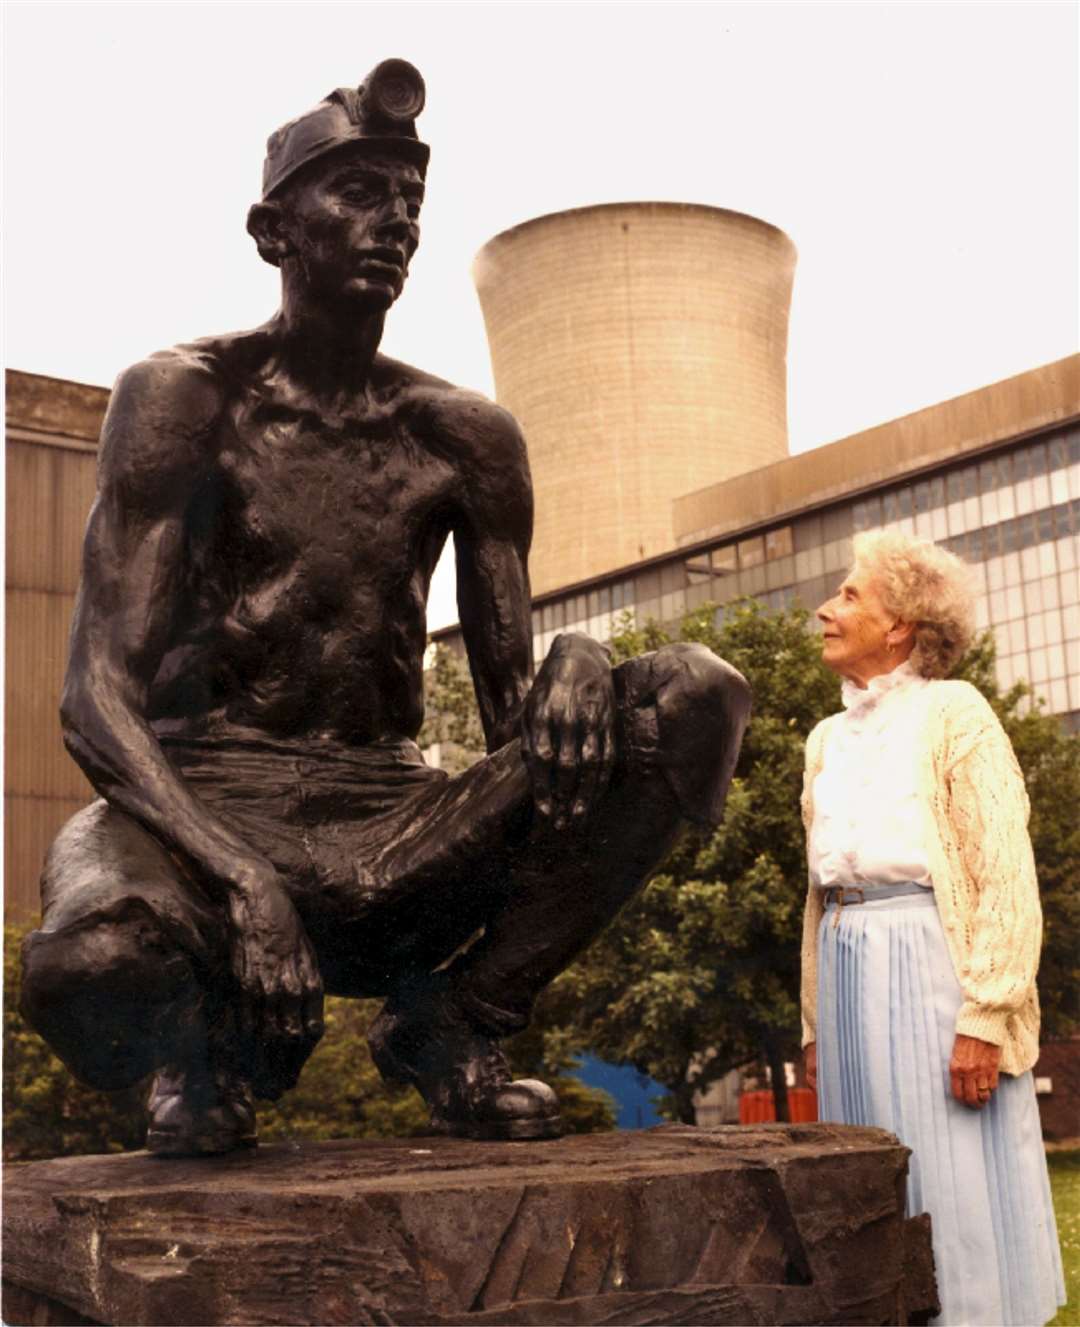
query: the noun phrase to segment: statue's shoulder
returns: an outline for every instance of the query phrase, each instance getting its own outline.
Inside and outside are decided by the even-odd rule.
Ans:
[[[125,482],[137,479],[140,489],[156,475],[159,481],[201,471],[216,452],[220,420],[260,354],[260,343],[266,340],[257,333],[237,333],[177,345],[153,353],[122,371],[114,386],[101,436],[100,461],[103,479]]]
[[[478,392],[457,386],[435,376],[396,361],[382,360],[382,370],[395,378],[400,398],[421,429],[439,443],[454,449],[462,460],[479,459],[489,466],[501,462],[526,466],[524,439],[518,424],[509,412]]]
[[[202,433],[214,424],[232,396],[243,390],[268,354],[269,338],[263,329],[204,338],[157,351],[127,368],[118,379],[113,392],[113,403],[123,411],[133,410],[150,415],[157,426],[171,435]]]

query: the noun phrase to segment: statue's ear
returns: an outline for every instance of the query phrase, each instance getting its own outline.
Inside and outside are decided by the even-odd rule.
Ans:
[[[271,265],[280,266],[283,260],[293,254],[295,250],[288,233],[286,211],[275,199],[254,204],[250,209],[247,218],[247,230],[256,242],[260,256]]]

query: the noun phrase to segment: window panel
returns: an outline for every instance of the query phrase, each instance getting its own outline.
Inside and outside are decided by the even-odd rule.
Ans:
[[[998,490],[998,520],[1003,521],[1012,519],[1016,514],[1015,494],[1013,488],[1009,486]]]
[[[741,573],[742,589],[744,594],[756,596],[765,590],[765,567],[763,563],[748,569]]]
[[[1055,545],[1051,539],[1039,544],[1036,549],[1039,572],[1040,576],[1047,577],[1053,575],[1056,571]]]
[[[946,518],[949,535],[953,536],[966,534],[968,529],[965,506],[962,501],[950,503],[946,509]]]
[[[1019,584],[1022,579],[1020,557],[1019,553],[1008,551],[1003,554],[1005,581],[1007,586]]]
[[[1030,452],[1029,448],[1023,447],[1014,451],[1011,456],[1012,464],[1012,477],[1014,482],[1018,484],[1028,479],[1031,475]],[[1006,457],[1001,457],[1001,462],[1005,461]]]
[[[988,587],[992,591],[1003,589],[1005,582],[1003,557],[995,556],[987,559],[985,563]]]
[[[897,503],[898,515],[901,519],[912,516],[914,511],[914,507],[912,490],[910,486],[905,486],[897,491]]]
[[[1033,507],[1037,510],[1051,505],[1051,491],[1048,475],[1040,474],[1034,477],[1032,481]]]
[[[1057,576],[1043,578],[1041,585],[1042,589],[1042,607],[1044,611],[1059,607],[1061,602],[1060,593],[1060,582]]]
[[[1070,535],[1055,540],[1058,569],[1063,574],[1075,569],[1077,563],[1077,535]]]
[[[931,509],[943,507],[946,501],[944,476],[936,475],[929,480],[930,498],[930,505]]]
[[[792,527],[786,526],[767,533],[765,537],[765,555],[767,560],[790,556],[793,552]]]
[[[1045,616],[1041,613],[1034,613],[1028,620],[1028,644],[1032,650],[1043,647],[1046,643],[1045,628]]]
[[[1040,574],[1038,551],[1037,547],[1027,547],[1022,550],[1021,557],[1021,568],[1022,576],[1025,581],[1038,578]]]
[[[1057,435],[1048,441],[1048,466],[1051,471],[1065,467],[1068,463],[1068,447],[1066,438],[1062,435]]]
[[[989,597],[991,621],[996,624],[1004,622],[1007,618],[1005,590],[992,590]]]
[[[1062,606],[1080,602],[1080,575],[1075,567],[1060,575],[1059,586]]]
[[[981,500],[981,516],[983,525],[994,525],[1000,520],[998,494],[996,490],[988,492],[984,490]]]
[[[1014,488],[1016,509],[1018,515],[1024,515],[1034,510],[1034,500],[1033,485],[1031,480],[1024,480],[1017,483]]]
[[[945,509],[941,507],[935,507],[930,514],[931,520],[932,539],[936,542],[942,542],[948,535],[948,524]]]
[[[1024,619],[1020,618],[1007,623],[1005,629],[1005,637],[1007,644],[1007,649],[1010,654],[1014,654],[1026,651],[1027,647],[1027,640],[1026,625]]]
[[[1050,679],[1066,676],[1065,653],[1062,643],[1047,646],[1047,651]]]
[[[959,503],[964,498],[963,479],[963,472],[959,470],[952,470],[945,476],[946,496],[949,506]]]
[[[1074,640],[1080,637],[1080,605],[1074,604],[1068,606],[1062,611],[1063,635],[1066,641]]]
[[[739,566],[741,570],[756,567],[764,561],[764,542],[762,536],[755,536],[738,542],[738,552]]]
[[[1031,681],[1036,684],[1044,683],[1047,679],[1049,674],[1049,664],[1046,649],[1042,647],[1031,651]]]
[[[933,538],[933,528],[931,518],[929,511],[924,511],[916,514],[914,522],[915,533],[917,537],[927,539]]]
[[[1009,620],[1022,617],[1024,612],[1022,586],[1018,584],[1007,587],[1006,592],[1006,613]]]
[[[1054,470],[1049,477],[1050,501],[1056,505],[1067,501],[1069,497],[1069,487],[1067,473],[1063,470]]]
[[[687,585],[692,587],[703,584],[708,585],[711,580],[711,570],[707,554],[699,554],[691,558],[686,559],[684,563],[684,574]]]
[[[779,557],[766,563],[766,584],[771,589],[779,589],[793,583],[795,579],[794,570],[794,556]]]
[[[681,561],[677,561],[663,564],[660,568],[660,587],[662,595],[683,589],[685,585],[684,569]]]
[[[799,552],[820,546],[824,542],[822,534],[822,525],[820,515],[806,516],[794,523],[793,530],[793,539],[795,551]]]
[[[1055,609],[1042,614],[1045,630],[1046,643],[1050,645],[1059,644],[1063,641],[1063,628],[1061,611]]]
[[[1080,709],[1080,673],[1070,675],[1067,680],[1070,700],[1070,709],[1075,710]]]
[[[849,504],[831,509],[823,514],[822,532],[824,544],[849,536],[853,529],[853,510]]]
[[[1069,708],[1068,699],[1068,689],[1065,679],[1056,679],[1050,682],[1050,701],[1049,706],[1050,712],[1055,714],[1064,712]]]
[[[1043,611],[1043,580],[1037,579],[1025,583],[1023,587],[1025,613],[1029,615]]]

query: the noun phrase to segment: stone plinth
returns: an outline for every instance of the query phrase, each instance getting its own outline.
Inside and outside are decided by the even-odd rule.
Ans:
[[[140,1154],[55,1160],[7,1167],[3,1210],[6,1323],[197,1324],[626,1324],[889,1323],[923,1320],[934,1299],[928,1223],[902,1217],[907,1150],[881,1130],[819,1124],[698,1130],[676,1126],[531,1144],[481,1144],[439,1139],[276,1145],[216,1160],[166,1161]]]

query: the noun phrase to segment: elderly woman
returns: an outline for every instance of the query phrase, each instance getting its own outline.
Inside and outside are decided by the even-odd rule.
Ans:
[[[884,532],[856,536],[854,568],[818,614],[823,626],[823,661],[843,678],[843,711],[819,723],[808,738],[803,799],[810,877],[802,955],[802,1000],[808,1080],[818,1090],[821,1119],[887,1128],[911,1148],[908,1212],[930,1211],[943,1324],[1043,1324],[1066,1299],[1031,1069],[1038,1052],[1039,1009],[1035,983],[1041,936],[1041,913],[1027,821],[1029,801],[1011,745],[989,704],[970,683],[944,680],[964,652],[973,632],[973,599],[966,565],[934,544]]]

